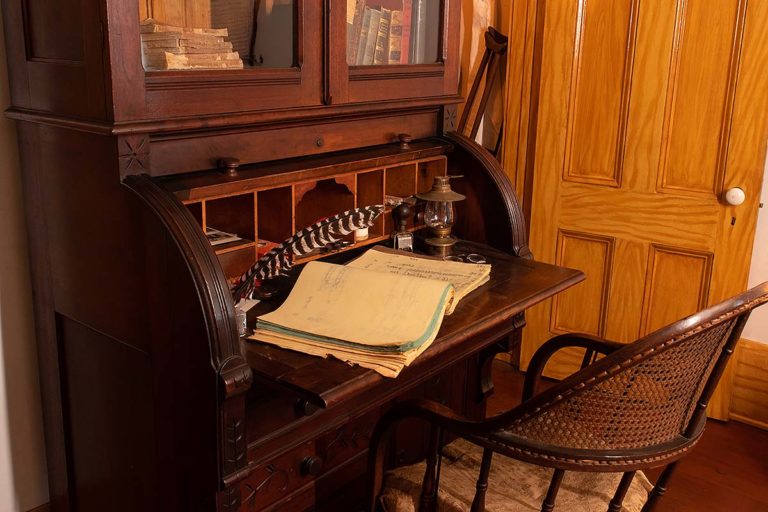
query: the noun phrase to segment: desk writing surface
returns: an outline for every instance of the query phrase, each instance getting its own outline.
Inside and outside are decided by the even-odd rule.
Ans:
[[[346,364],[338,360],[316,357],[253,341],[244,341],[244,353],[256,379],[287,387],[318,407],[327,407],[378,386],[387,380],[414,380],[479,351],[514,329],[512,322],[515,316],[532,306],[584,280],[583,272],[567,268],[513,257],[479,244],[461,242],[474,252],[485,255],[492,266],[490,281],[464,297],[452,315],[445,317],[438,335],[432,346],[395,379],[388,379],[371,370]]]

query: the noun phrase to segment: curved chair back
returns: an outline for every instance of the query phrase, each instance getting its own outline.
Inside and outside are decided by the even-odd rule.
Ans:
[[[527,439],[565,448],[592,450],[634,450],[697,437],[703,429],[706,407],[752,309],[768,301],[768,282],[729,300],[676,322],[614,352],[522,405],[513,421],[503,429]]]

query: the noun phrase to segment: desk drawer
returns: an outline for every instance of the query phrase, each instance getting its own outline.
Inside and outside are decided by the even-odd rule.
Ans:
[[[378,408],[320,437],[317,442],[317,452],[323,461],[323,473],[327,472],[350,460],[360,453],[368,449],[372,433],[381,413]]]
[[[287,452],[259,465],[243,480],[235,484],[231,488],[220,493],[219,510],[229,512],[253,512],[260,511],[313,480],[320,473],[312,474],[319,467],[317,464],[319,459],[316,454],[314,441],[310,441],[292,449]]]
[[[289,451],[258,464],[248,477],[234,485],[231,490],[221,493],[219,510],[230,512],[252,512],[262,510],[291,495],[304,486],[311,492],[312,486],[308,485],[317,478],[343,466],[367,450],[372,432],[381,412],[378,408],[337,428],[320,435],[315,439],[292,448]],[[290,500],[297,503],[304,502],[295,494]]]

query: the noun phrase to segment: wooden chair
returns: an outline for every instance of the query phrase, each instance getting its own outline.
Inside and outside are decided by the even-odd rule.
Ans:
[[[499,75],[500,70],[508,48],[508,37],[499,32],[492,27],[488,27],[484,35],[485,49],[476,75],[467,97],[462,115],[456,129],[457,132],[468,137],[472,140],[475,140],[488,105],[495,81]],[[495,147],[490,150],[493,155],[498,157],[498,152],[501,144],[503,129],[503,125],[499,130]],[[483,84],[483,90],[478,104],[476,106],[477,96],[481,84]],[[474,118],[470,121],[470,115],[474,113]]]
[[[492,418],[476,420],[461,417],[441,404],[424,400],[404,403],[382,418],[373,435],[369,455],[371,510],[375,509],[383,479],[382,459],[385,449],[384,436],[393,423],[407,417],[421,418],[433,424],[431,450],[427,458],[420,500],[420,511],[435,511],[440,468],[439,445],[445,431],[482,447],[483,453],[471,511],[485,511],[485,500],[492,457],[495,453],[554,470],[541,510],[551,512],[565,471],[624,473],[607,509],[618,512],[636,471],[666,465],[643,507],[644,512],[652,510],[666,489],[677,463],[699,440],[706,423],[706,407],[751,311],[768,301],[768,282],[735,297],[662,328],[626,346],[587,335],[564,335],[553,338],[540,347],[532,359],[525,378],[522,405]],[[581,370],[540,394],[536,394],[536,387],[548,358],[564,347],[580,347],[587,350]]]

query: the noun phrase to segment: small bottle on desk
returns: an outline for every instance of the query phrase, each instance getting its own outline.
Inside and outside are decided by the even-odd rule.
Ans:
[[[392,214],[396,228],[392,234],[393,244],[393,248],[405,251],[413,252],[413,234],[407,231],[407,226],[408,220],[412,215],[412,208],[405,202],[403,202],[393,209]]]

